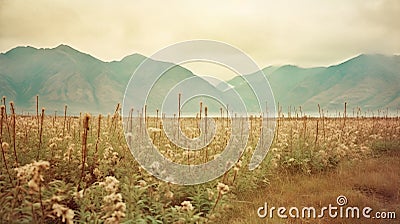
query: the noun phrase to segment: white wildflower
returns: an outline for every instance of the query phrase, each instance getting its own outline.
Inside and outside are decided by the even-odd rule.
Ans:
[[[50,165],[50,163],[46,161],[37,161],[39,162],[34,162],[14,169],[17,171],[17,178],[23,183],[27,182],[28,180],[28,186],[32,192],[33,191],[38,192],[39,190],[40,183],[44,180],[42,175],[41,174],[43,170],[49,169]]]
[[[111,176],[107,176],[105,179],[105,182],[100,182],[100,186],[104,186],[105,190],[109,193],[113,193],[117,192],[119,184],[119,182],[115,177]]]
[[[217,185],[217,189],[220,194],[225,194],[229,192],[229,186],[223,183],[220,183],[220,181]]]
[[[140,187],[145,187],[147,185],[146,181],[142,180],[139,180],[138,182]]]
[[[73,223],[74,211],[63,205],[61,205],[57,203],[56,203],[52,205],[53,213],[55,213],[57,217],[62,217],[62,222],[67,222],[65,223],[71,224]]]
[[[169,191],[168,190],[165,194],[165,197],[169,199],[173,199],[174,195],[173,192]]]
[[[194,208],[190,201],[184,201],[180,204],[182,205],[181,209],[184,211],[192,211]]]
[[[6,151],[9,149],[9,144],[7,142],[3,142],[2,145],[3,150]]]
[[[105,182],[101,182],[100,185],[105,187],[105,189],[109,194],[105,196],[104,197],[103,199],[104,203],[102,207],[102,208],[105,213],[105,215],[101,218],[105,219],[105,223],[120,223],[123,217],[125,217],[126,205],[122,200],[122,196],[121,193],[117,193],[118,189],[119,182],[115,177],[111,176],[107,176]]]

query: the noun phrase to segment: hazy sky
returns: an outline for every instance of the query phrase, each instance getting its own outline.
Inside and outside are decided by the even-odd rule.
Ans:
[[[331,65],[361,53],[400,54],[400,0],[338,0],[322,1],[318,0],[268,1],[263,0],[251,1],[215,1],[211,0],[193,1],[127,1],[113,1],[91,0],[87,1],[53,0],[0,0],[0,52],[5,52],[16,46],[53,47],[63,43],[106,61],[119,60],[132,53],[139,53],[149,56],[160,49],[177,42],[193,39],[211,39],[225,42],[240,48],[253,58],[261,68],[273,64],[294,64],[305,67]]]

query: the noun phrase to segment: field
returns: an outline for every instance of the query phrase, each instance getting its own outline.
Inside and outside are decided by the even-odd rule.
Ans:
[[[178,185],[156,179],[139,165],[128,148],[127,142],[135,145],[142,137],[141,129],[148,132],[151,141],[165,157],[177,163],[189,165],[202,164],[218,157],[227,145],[232,134],[232,121],[222,117],[214,118],[216,128],[214,137],[205,149],[197,151],[182,150],[170,141],[162,130],[161,118],[155,116],[137,120],[134,126],[130,124],[134,116],[124,119],[120,116],[118,106],[114,115],[100,116],[85,114],[78,116],[49,115],[44,108],[35,115],[19,115],[14,112],[14,103],[1,105],[0,138],[2,154],[0,180],[0,223],[195,223],[381,223],[375,219],[333,219],[326,215],[322,219],[304,218],[294,218],[282,219],[276,216],[262,219],[257,216],[257,209],[266,202],[271,206],[314,206],[318,208],[332,204],[336,205],[338,195],[345,195],[352,206],[371,207],[375,210],[394,212],[400,217],[400,117],[310,117],[276,118],[275,136],[267,156],[255,170],[248,170],[249,161],[260,136],[261,118],[250,117],[249,138],[241,158],[233,164],[231,169],[220,177],[209,182],[191,186]],[[200,135],[198,118],[179,118],[183,135],[193,139]],[[131,128],[126,141],[123,125]]]

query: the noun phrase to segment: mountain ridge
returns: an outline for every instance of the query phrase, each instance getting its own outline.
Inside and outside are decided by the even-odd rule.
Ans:
[[[0,94],[16,102],[17,108],[26,111],[34,111],[36,95],[39,95],[41,104],[52,110],[62,110],[65,104],[69,105],[72,114],[82,111],[104,113],[112,112],[116,104],[122,101],[126,85],[135,69],[148,57],[135,53],[127,56],[118,61],[105,62],[90,55],[79,51],[67,45],[62,44],[54,48],[17,47],[0,54]],[[295,65],[269,66],[262,69],[268,80],[274,93],[276,102],[285,110],[289,107],[296,108],[302,105],[303,111],[316,112],[318,103],[327,110],[338,110],[343,107],[344,102],[348,102],[351,107],[360,107],[364,110],[375,110],[387,107],[396,111],[400,106],[400,55],[389,56],[380,54],[361,54],[338,64],[324,67],[303,68]],[[230,86],[239,91],[246,91],[244,80],[239,77],[234,77],[225,84],[215,88],[223,90]],[[170,79],[195,76],[191,71],[176,65]],[[167,62],[153,61],[154,66],[167,66]],[[251,77],[251,73],[243,77]],[[208,86],[206,83],[199,86]]]

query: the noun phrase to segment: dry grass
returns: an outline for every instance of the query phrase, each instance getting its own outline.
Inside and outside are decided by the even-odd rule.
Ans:
[[[331,204],[336,206],[336,198],[340,195],[345,195],[348,200],[348,206],[353,206],[364,207],[368,206],[374,209],[371,215],[375,211],[395,211],[397,216],[400,214],[400,153],[393,153],[384,155],[378,158],[373,158],[357,162],[349,162],[341,164],[336,170],[310,176],[302,174],[292,176],[286,176],[277,174],[271,181],[271,185],[267,186],[261,187],[255,191],[247,192],[237,196],[238,200],[230,211],[221,219],[221,223],[237,224],[254,223],[384,223],[397,222],[393,220],[353,219],[330,219],[326,218],[322,220],[316,219],[279,219],[275,213],[274,219],[260,219],[256,212],[259,207],[264,205],[264,202],[268,202],[269,207],[274,206],[283,206],[287,208],[294,206],[298,207],[311,206],[318,208]],[[324,217],[328,217],[327,212]]]
[[[137,223],[271,223],[291,222],[296,223],[341,223],[349,223],[349,220],[327,220],[308,219],[301,220],[261,219],[256,215],[257,208],[268,202],[270,206],[300,207],[311,206],[318,208],[331,204],[336,205],[336,197],[344,194],[349,200],[349,205],[394,211],[399,215],[400,158],[400,118],[334,118],[279,118],[275,138],[270,151],[264,161],[257,169],[250,172],[247,168],[260,135],[261,119],[254,117],[249,119],[249,137],[246,146],[244,155],[234,168],[216,180],[195,186],[181,186],[168,183],[156,179],[136,162],[126,143],[121,125],[125,122],[129,128],[126,134],[128,141],[146,151],[142,144],[147,129],[152,142],[163,155],[175,162],[182,164],[200,164],[212,160],[222,152],[233,135],[232,130],[243,130],[245,119],[240,118],[240,124],[221,118],[216,119],[216,135],[211,135],[209,124],[201,126],[199,118],[171,118],[181,122],[183,133],[179,133],[177,123],[172,126],[173,134],[179,138],[184,135],[193,139],[200,136],[200,127],[204,127],[205,136],[212,136],[212,142],[200,150],[183,149],[171,141],[164,132],[160,116],[153,117],[145,116],[145,124],[141,113],[138,117],[123,118],[119,116],[119,104],[114,114],[103,118],[87,116],[67,117],[65,107],[63,119],[37,112],[36,116],[16,116],[14,112],[7,116],[6,105],[0,105],[0,144],[2,152],[0,175],[0,223],[49,223],[60,222],[64,219],[81,223],[98,223],[115,213],[118,221]],[[31,169],[22,176],[15,172],[23,167],[36,167],[38,163],[50,164],[42,173],[36,172],[37,168]],[[110,182],[119,191],[107,191],[107,180],[115,180]],[[370,220],[355,220],[365,222]]]

